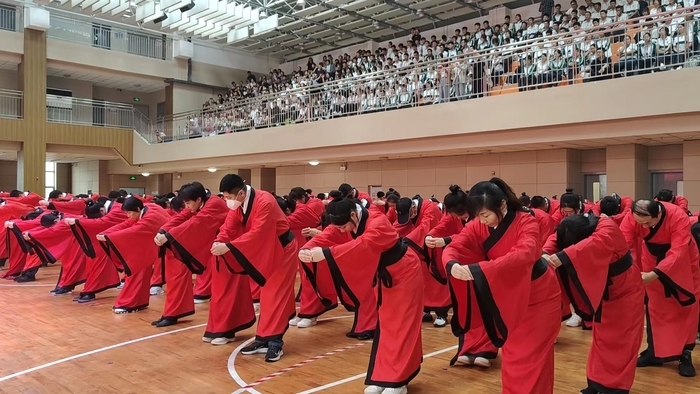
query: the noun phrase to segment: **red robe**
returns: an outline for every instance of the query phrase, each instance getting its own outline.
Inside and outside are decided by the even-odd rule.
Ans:
[[[9,265],[7,271],[3,273],[0,277],[4,278],[13,277],[19,275],[24,271],[35,267],[37,262],[33,262],[32,266],[26,267],[27,262],[31,248],[28,243],[24,240],[22,233],[41,226],[41,217],[48,212],[46,212],[35,219],[30,220],[14,221],[14,228],[6,228],[5,243],[8,253],[8,259]],[[35,257],[33,260],[39,259]]]
[[[118,287],[120,283],[118,271],[122,271],[122,267],[106,253],[106,249],[97,241],[96,236],[104,231],[114,226],[124,223],[127,219],[126,213],[122,211],[121,204],[111,202],[107,206],[108,212],[105,216],[94,219],[81,218],[76,220],[75,225],[71,227],[72,232],[80,247],[83,253],[87,256],[86,267],[87,268],[85,285],[81,291],[81,295],[98,293],[109,289]]]
[[[166,245],[174,254],[176,258],[186,265],[193,273],[202,274],[208,261],[211,257],[210,249],[219,229],[224,222],[229,209],[224,201],[217,197],[209,196],[203,203],[202,207],[195,213],[185,209],[171,218],[166,224],[162,226],[159,232],[165,235],[168,241]]]
[[[433,276],[433,272],[436,272],[435,268],[431,266],[432,260],[425,244],[425,238],[433,228],[437,226],[443,216],[436,203],[429,200],[419,199],[416,218],[411,219],[406,225],[399,225],[398,222],[394,223],[394,227],[399,235],[409,240],[409,245],[424,262],[421,267],[423,276],[423,290],[424,310],[425,314],[434,311],[440,316],[446,317],[451,304],[450,296],[446,280],[442,281],[442,278]]]
[[[350,330],[345,336],[352,338],[363,338],[367,339],[375,334],[378,319],[376,298],[372,283],[373,279],[376,275],[376,267],[370,265],[340,266],[333,260],[324,260],[319,262],[307,263],[314,269],[315,265],[322,265],[327,266],[331,274],[336,294],[344,308],[348,311],[354,313],[354,319]],[[328,247],[349,242],[354,238],[348,233],[342,232],[332,225],[325,228],[322,233],[310,239],[301,249],[310,249],[314,247]]]
[[[329,264],[338,266],[346,272],[373,269],[376,273],[375,282],[376,286],[375,291],[378,307],[378,322],[375,333],[365,384],[383,387],[401,387],[406,385],[419,373],[422,360],[422,343],[421,330],[423,311],[423,293],[415,289],[421,289],[423,280],[420,259],[404,240],[400,238],[383,212],[362,209],[358,226],[351,234],[354,239],[341,244],[323,248],[324,255]]]
[[[5,204],[0,206],[0,237],[5,238],[6,230],[7,230],[4,226],[5,221],[16,220],[31,212],[35,209],[35,206],[28,205],[15,201],[9,201]],[[8,257],[8,252],[6,243],[0,242],[0,260],[2,260],[0,267],[2,267]]]
[[[544,197],[545,201],[546,201],[548,206],[546,210],[544,209],[539,209],[541,210],[552,216],[557,212],[559,211],[560,203],[558,200],[553,200],[546,197]]]
[[[300,309],[298,314],[299,318],[313,318],[337,307],[337,296],[329,268],[325,262],[316,263],[312,265],[299,262],[300,284]],[[294,212],[287,217],[290,228],[300,246],[303,239],[302,232],[303,228],[315,228],[320,226],[321,218],[325,207],[319,199],[311,199],[305,204],[297,204]]]
[[[644,317],[644,288],[639,269],[634,264],[623,234],[612,218],[600,218],[593,235],[561,251],[556,246],[556,234],[552,235],[543,249],[546,254],[555,254],[563,264],[557,270],[558,275],[571,284],[571,288],[578,293],[584,301],[588,310],[594,311],[593,338],[587,364],[588,387],[598,392],[629,392],[634,381],[638,350],[642,341]]]
[[[454,314],[452,320],[453,332],[457,335],[476,329],[494,345],[502,348],[502,393],[512,394],[529,393],[552,393],[554,380],[554,343],[560,328],[560,297],[554,273],[540,257],[541,253],[540,229],[536,220],[531,213],[509,211],[498,226],[493,230],[475,220],[468,223],[460,234],[454,237],[442,255],[448,274],[454,264],[467,265],[474,279],[466,282],[450,277],[450,284],[453,289],[453,300]]]
[[[49,203],[48,209],[55,210],[69,215],[80,216],[84,215],[86,210],[86,205],[85,200],[81,199],[78,199],[70,201],[53,201]]]
[[[660,277],[646,285],[647,337],[648,348],[641,354],[647,357],[651,356],[664,362],[678,360],[686,346],[691,349],[694,345],[698,326],[698,302],[700,286],[700,268],[698,264],[698,249],[691,237],[689,229],[690,223],[686,211],[670,203],[660,202],[661,219],[654,228],[645,228],[636,222],[633,215],[627,215],[620,227],[631,250],[641,237],[645,244],[640,248],[642,272],[654,272]]]
[[[180,262],[170,250],[165,247],[160,247],[159,253],[161,260],[163,279],[167,286],[161,320],[166,319],[176,320],[195,314],[193,298],[192,273],[185,265]],[[170,217],[176,216],[178,213],[168,208],[166,211]]]
[[[169,220],[169,216],[164,209],[155,204],[146,204],[138,220],[127,219],[121,223],[101,232],[105,239],[102,245],[114,263],[125,272],[126,276],[124,286],[115,302],[114,307],[132,311],[144,309],[148,306],[150,297],[150,279],[153,269],[153,264],[157,260],[159,248],[152,241],[153,235]]]
[[[294,291],[295,273],[298,267],[298,244],[289,228],[288,220],[277,203],[276,198],[269,193],[247,186],[246,200],[241,208],[234,211],[226,226],[221,231],[225,234],[230,234],[229,226],[241,226],[243,234],[230,240],[227,244],[233,257],[230,262],[231,269],[236,272],[245,272],[260,285],[260,316],[256,332],[256,341],[280,341],[289,326],[289,322],[296,314],[294,299]]]
[[[211,268],[211,302],[204,337],[213,339],[222,337],[234,339],[237,333],[254,325],[256,320],[251,293],[250,280],[244,270],[235,270],[235,259],[230,252],[223,255],[214,257]],[[239,216],[233,211],[229,210],[226,220],[218,234],[216,241],[226,243],[242,235],[244,229],[238,220]]]
[[[86,262],[87,258],[77,240],[73,235],[73,228],[64,222],[60,222],[49,228],[36,228],[28,232],[32,248],[44,265],[52,264],[59,260],[61,261],[61,268],[59,275],[57,286],[59,288],[73,289],[77,285],[85,283],[87,275],[86,272]]]

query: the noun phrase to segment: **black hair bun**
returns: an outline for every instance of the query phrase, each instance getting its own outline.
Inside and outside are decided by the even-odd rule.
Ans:
[[[566,191],[566,193],[573,193],[574,191],[574,189],[572,188],[567,188]]]
[[[450,189],[451,194],[456,194],[461,190],[460,186],[454,184],[449,186],[449,191]]]
[[[521,195],[522,196],[527,196],[526,192],[522,192]]]
[[[329,194],[329,196],[332,200],[334,202],[338,202],[343,200],[344,198],[343,194],[340,191],[336,190],[332,190]]]

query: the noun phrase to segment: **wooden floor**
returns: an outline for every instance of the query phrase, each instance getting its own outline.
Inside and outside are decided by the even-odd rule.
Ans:
[[[164,295],[152,297],[150,309],[136,314],[114,315],[110,309],[118,290],[106,291],[94,303],[82,305],[72,302],[72,296],[52,296],[49,292],[55,284],[59,266],[40,270],[36,282],[25,285],[0,279],[0,393],[122,393],[243,393],[284,394],[324,392],[338,394],[363,392],[363,377],[371,344],[349,339],[343,335],[351,325],[350,314],[336,309],[322,318],[318,325],[308,329],[290,328],[285,338],[284,357],[278,363],[264,363],[262,355],[245,356],[238,353],[251,339],[253,328],[244,332],[235,343],[217,347],[201,342],[209,304],[198,305],[196,315],[178,325],[162,329],[151,327],[150,322],[160,316]],[[474,393],[487,394],[500,392],[499,360],[489,370],[461,367],[449,367],[448,363],[455,351],[456,340],[447,328],[438,329],[424,323],[423,337],[425,358],[421,373],[410,385],[410,393]],[[556,376],[555,393],[576,393],[585,386],[585,369],[590,333],[563,326],[556,348]],[[665,394],[683,394],[700,393],[700,378],[680,378],[675,363],[664,367],[638,370],[634,393]]]

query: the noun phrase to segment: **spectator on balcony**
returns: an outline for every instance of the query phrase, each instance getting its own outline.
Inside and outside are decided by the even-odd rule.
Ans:
[[[632,19],[641,16],[641,11],[639,2],[635,0],[626,0],[626,2],[623,7],[623,10],[629,19]],[[670,0],[668,1],[672,1],[674,0]]]
[[[635,75],[638,63],[637,56],[638,46],[630,36],[626,36],[623,44],[618,50],[619,61],[614,66],[614,71],[617,76],[626,76]]]
[[[584,78],[584,82],[594,82],[599,81],[610,78],[612,70],[611,69],[610,59],[606,56],[603,49],[599,49],[595,49],[595,56],[592,61],[590,61],[588,66],[589,78],[585,79]]]

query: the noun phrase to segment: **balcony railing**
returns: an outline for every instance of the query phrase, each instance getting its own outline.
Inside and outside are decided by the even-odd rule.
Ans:
[[[131,105],[95,100],[83,99],[53,95],[47,95],[47,121],[55,123],[63,123],[96,126],[131,129],[137,130],[141,133],[149,131],[150,122]]]
[[[52,12],[50,18],[50,28],[47,32],[48,37],[102,49],[120,52],[157,59],[172,60],[172,40],[164,35],[158,35],[146,33],[137,29],[131,29],[102,23],[102,21],[92,21],[70,17]]]
[[[0,4],[0,30],[13,31],[21,31],[23,26],[21,18],[22,18],[22,14],[21,9],[13,5]]]
[[[700,28],[700,5],[620,22],[517,42],[449,58],[444,58],[390,70],[384,70],[359,76],[226,103],[217,108],[178,114],[158,121],[144,138],[153,143],[193,138],[342,117],[491,96],[634,76],[698,66],[700,62],[700,44],[697,39]],[[663,26],[676,35],[668,39],[663,39]],[[663,45],[668,45],[666,53],[661,50]]]
[[[0,118],[18,119],[22,118],[22,106],[23,92],[19,91],[12,90],[0,89]]]

